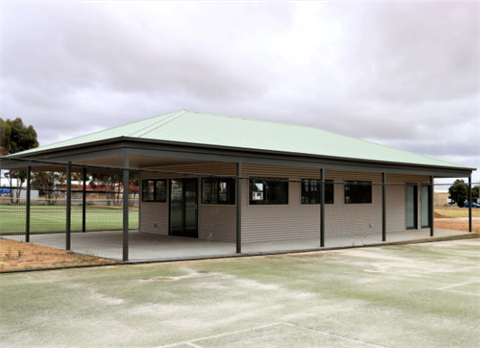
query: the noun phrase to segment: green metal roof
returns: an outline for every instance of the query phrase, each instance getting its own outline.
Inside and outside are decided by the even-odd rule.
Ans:
[[[135,138],[146,140],[165,141],[183,143],[288,153],[341,158],[384,162],[462,168],[466,167],[441,160],[351,137],[311,127],[288,124],[186,110],[181,110],[173,112],[67,140],[25,151],[11,156],[22,155],[31,155],[48,150],[54,150],[122,137]]]

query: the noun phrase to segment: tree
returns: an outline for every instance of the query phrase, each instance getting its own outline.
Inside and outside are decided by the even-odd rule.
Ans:
[[[123,181],[123,175],[96,174],[95,173],[91,175],[91,179],[89,185],[94,189],[98,187],[106,188],[106,191],[111,191],[106,194],[107,204],[110,204],[110,200],[111,198],[114,205],[120,205],[122,201],[120,196],[121,194],[121,185]]]
[[[480,188],[478,185],[472,188],[472,200],[474,201],[479,198],[480,198],[479,193],[480,195],[479,190],[480,192]]]
[[[47,204],[55,204],[56,200],[58,196],[58,186],[64,184],[66,180],[66,175],[63,173],[43,171],[32,172],[32,187],[39,190],[43,194],[45,195],[45,200]]]
[[[13,120],[8,119],[4,120],[0,117],[0,156],[11,154],[38,147],[37,134],[33,127],[24,125],[20,117]],[[22,186],[26,179],[27,175],[25,171],[19,171],[11,170],[4,175],[9,179],[12,190],[11,194],[11,203],[18,203]],[[15,189],[13,189],[14,185],[13,184],[15,178]]]
[[[449,192],[450,196],[453,201],[456,202],[459,207],[464,207],[464,203],[468,198],[468,187],[464,180],[458,179],[457,179],[451,187],[450,185]]]

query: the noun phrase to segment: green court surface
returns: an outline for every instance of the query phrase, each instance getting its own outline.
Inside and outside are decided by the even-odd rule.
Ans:
[[[295,254],[165,263],[116,266],[5,274],[0,275],[0,342],[6,347],[224,347],[480,347],[480,239],[459,240]]]
[[[59,232],[65,232],[66,216],[66,206],[45,206],[31,206],[30,215],[30,230],[32,233]],[[119,207],[87,206],[86,213],[86,228],[88,231],[109,230],[123,229],[123,208]],[[26,217],[26,207],[13,205],[0,205],[0,234],[25,233]],[[82,206],[72,206],[71,221],[71,231],[81,231],[82,227]],[[129,208],[129,229],[138,229],[138,208]]]

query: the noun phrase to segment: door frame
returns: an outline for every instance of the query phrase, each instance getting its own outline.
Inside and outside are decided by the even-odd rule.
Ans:
[[[199,231],[198,228],[199,224],[198,223],[198,205],[199,189],[198,178],[183,178],[177,179],[172,177],[169,181],[169,187],[168,185],[169,190],[168,211],[168,236],[178,236],[192,238],[198,238]],[[176,234],[172,234],[171,227],[171,202],[172,204],[171,195],[172,181],[182,181],[182,208],[183,212],[182,223],[182,229],[183,231],[181,235]],[[195,212],[195,219],[196,223],[195,228],[195,236],[192,236],[184,234],[185,228],[185,192],[183,184],[188,181],[196,182],[196,196],[195,203],[196,207]]]
[[[406,198],[406,228],[407,230],[411,230],[418,229],[418,183],[406,183],[406,192],[405,190]],[[412,227],[408,227],[408,212],[407,208],[408,204],[407,189],[409,187],[413,187],[413,191],[414,199],[413,203],[414,215],[414,223]]]

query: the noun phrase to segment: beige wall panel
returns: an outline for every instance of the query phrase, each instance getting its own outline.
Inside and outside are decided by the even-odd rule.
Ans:
[[[198,183],[199,190],[198,195],[198,233],[199,239],[207,239],[215,241],[235,242],[236,238],[236,205],[225,205],[201,204],[201,179]],[[140,202],[141,207],[140,212],[140,231],[144,232],[164,234],[168,235],[168,222],[169,196],[167,191],[167,198],[167,203],[150,203]],[[208,163],[202,164],[175,166],[156,168],[149,168],[155,170],[182,173],[189,173],[196,174],[236,176],[236,163]],[[141,173],[141,179],[159,179],[163,178],[167,179],[194,178],[191,176],[177,174],[173,174]],[[167,190],[169,185],[167,180]],[[158,227],[153,227],[156,223]]]
[[[344,181],[348,180],[357,181],[370,181],[374,184],[382,183],[382,177],[381,173],[373,173],[326,170],[325,176],[327,180],[334,180],[335,184],[334,187],[334,204],[325,204],[325,230],[326,238],[339,238],[347,236],[362,235],[376,233],[381,237],[382,229],[382,189],[381,185],[372,185],[372,203],[362,204],[345,204],[344,193]]]
[[[397,232],[406,231],[406,190],[405,186],[397,186],[393,185],[386,188],[387,196],[386,206],[387,214],[387,232]],[[408,183],[430,183],[430,176],[420,175],[392,174],[388,173],[387,176],[387,184],[400,184],[404,185]],[[421,187],[419,184],[417,195],[418,229],[421,229]]]
[[[142,188],[142,179],[162,179],[166,178],[163,174],[141,173],[139,187],[140,191],[139,208],[139,232],[154,233],[165,235],[168,235],[168,182],[167,185],[167,203],[159,202],[142,202],[141,196]]]
[[[320,230],[320,205],[301,205],[301,183],[289,182],[289,205],[249,205],[249,180],[242,180],[242,242],[246,243],[253,242],[260,242],[277,241],[310,238],[319,238]],[[255,177],[287,178],[293,180],[321,178],[319,169],[296,168],[271,166],[264,166],[245,164],[242,167],[242,176]]]

